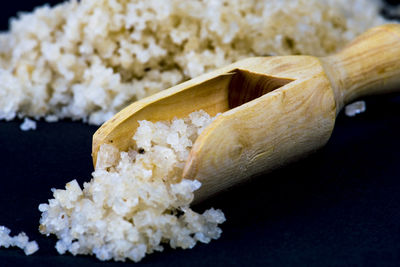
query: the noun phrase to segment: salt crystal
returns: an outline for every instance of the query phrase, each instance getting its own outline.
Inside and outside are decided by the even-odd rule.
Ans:
[[[40,212],[43,212],[48,210],[49,206],[48,204],[40,204],[38,208]]]
[[[350,104],[345,107],[345,112],[346,116],[352,117],[358,114],[365,112],[366,108],[366,104],[365,101],[357,101],[355,102]]]
[[[24,118],[24,120],[22,124],[20,125],[20,129],[23,131],[36,130],[36,128],[37,126],[35,121],[28,118]]]
[[[55,115],[48,115],[45,117],[45,121],[48,122],[53,123],[51,122],[56,122],[60,119]]]
[[[205,236],[203,233],[199,232],[195,234],[195,238],[199,241],[203,243],[208,243],[212,240],[210,238]]]
[[[0,226],[0,247],[4,247],[7,248],[11,246],[16,247],[23,249],[26,255],[30,255],[36,252],[39,248],[38,244],[34,241],[29,242],[29,239],[27,235],[23,232],[20,233],[16,236],[12,237],[9,235],[11,231],[7,227],[3,226]]]
[[[30,255],[36,252],[37,250],[38,252],[39,247],[36,241],[32,241],[30,242],[25,246],[24,251],[26,255]]]
[[[56,244],[55,249],[56,247],[57,252],[60,254],[64,254],[67,250],[67,248],[62,240],[59,240]]]

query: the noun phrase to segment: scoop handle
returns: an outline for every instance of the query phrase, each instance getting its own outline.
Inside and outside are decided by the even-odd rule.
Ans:
[[[337,112],[345,105],[360,97],[370,95],[387,93],[400,90],[400,24],[386,24],[386,25],[375,27],[369,30],[355,39],[336,54],[321,59],[327,75],[331,82],[335,95],[336,102],[338,107]]]

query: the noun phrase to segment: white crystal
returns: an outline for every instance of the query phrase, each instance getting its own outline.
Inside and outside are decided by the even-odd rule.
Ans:
[[[23,131],[36,130],[36,128],[37,126],[35,121],[28,118],[24,118],[24,120],[22,124],[20,125],[20,129]]]
[[[357,101],[355,102],[350,104],[345,107],[345,112],[346,116],[352,117],[358,114],[365,112],[366,108],[366,104],[365,101]]]

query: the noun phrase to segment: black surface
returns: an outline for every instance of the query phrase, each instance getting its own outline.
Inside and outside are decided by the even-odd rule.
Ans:
[[[353,118],[340,115],[331,139],[323,149],[303,160],[267,175],[261,176],[244,185],[211,199],[195,208],[200,211],[211,206],[223,209],[228,221],[222,225],[223,233],[221,238],[206,245],[199,245],[191,250],[168,250],[150,255],[135,266],[204,266],[208,265],[273,266],[400,266],[400,95],[368,98],[366,112]],[[97,128],[77,122],[64,121],[53,124],[39,122],[37,131],[23,132],[19,130],[20,120],[9,122],[0,122],[0,166],[1,170],[0,201],[0,224],[11,228],[13,234],[23,231],[39,243],[40,251],[27,258],[20,249],[0,249],[0,266],[119,266],[125,263],[101,262],[93,257],[84,256],[58,255],[54,247],[56,238],[41,236],[37,229],[40,216],[37,206],[52,197],[50,188],[63,188],[66,182],[76,178],[81,185],[89,177],[92,170],[90,152],[92,135]],[[30,1],[36,5],[42,1]],[[23,5],[16,10],[24,9]]]

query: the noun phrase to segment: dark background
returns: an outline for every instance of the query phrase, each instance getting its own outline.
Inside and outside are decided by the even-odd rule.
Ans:
[[[221,238],[206,245],[200,244],[191,250],[176,250],[168,249],[164,252],[149,255],[138,265],[173,266],[237,265],[252,266],[256,265],[271,266],[400,266],[400,94],[367,98],[367,112],[352,118],[345,117],[341,112],[331,139],[323,149],[305,159],[269,174],[258,177],[246,184],[211,199],[194,209],[200,211],[211,206],[223,209],[228,221],[222,225],[223,233]],[[37,209],[38,205],[53,197],[49,188],[63,188],[66,182],[76,178],[81,184],[89,178],[92,170],[91,159],[91,136],[97,128],[78,122],[64,121],[51,124],[40,121],[36,131],[22,132],[19,128],[21,119],[8,122],[0,121],[0,180],[0,224],[12,229],[12,236],[23,230],[40,245],[40,250],[32,256],[26,257],[21,249],[0,249],[0,266],[101,266],[116,266],[124,263],[101,262],[93,257],[84,256],[58,255],[54,247],[56,241],[54,237],[46,238],[37,231],[40,213]],[[6,30],[9,18],[21,10],[30,11],[33,7],[46,2],[53,4],[59,1],[33,1],[2,2],[0,21],[0,29]]]

